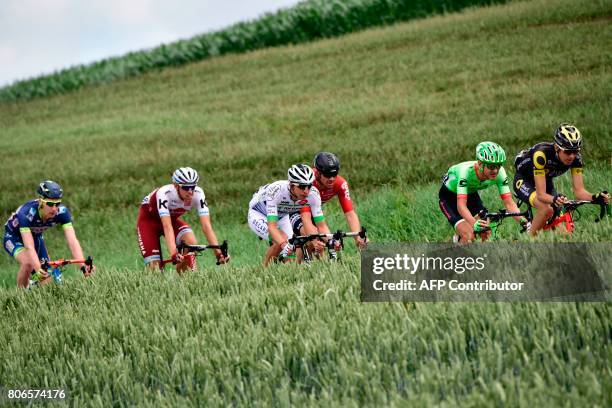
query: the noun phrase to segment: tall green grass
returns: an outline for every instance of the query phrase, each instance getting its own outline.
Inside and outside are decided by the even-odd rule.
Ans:
[[[94,279],[71,281],[67,287],[34,292],[4,291],[0,295],[4,318],[1,323],[3,361],[0,377],[6,386],[66,387],[71,393],[70,404],[95,406],[147,404],[157,405],[298,404],[377,404],[554,405],[608,405],[612,383],[609,373],[610,333],[610,307],[605,304],[359,304],[358,262],[354,260],[334,268],[322,263],[309,268],[294,267],[250,268],[213,268],[180,278],[173,274],[157,275],[107,268]]]
[[[456,11],[472,6],[478,6],[506,2],[506,0],[304,0],[293,7],[266,14],[255,20],[238,23],[220,31],[199,35],[192,38],[158,46],[154,48],[107,59],[87,65],[81,65],[65,69],[55,73],[17,82],[0,90],[0,101],[25,100],[72,91],[85,86],[105,84],[124,78],[142,74],[156,69],[179,66],[208,58],[231,53],[240,53],[268,47],[307,42],[322,38],[334,37],[375,26],[386,25],[431,15]]]
[[[73,405],[347,405],[533,405],[610,406],[612,383],[610,368],[612,329],[609,304],[360,304],[358,260],[350,240],[342,265],[259,267],[266,246],[246,226],[247,203],[258,186],[283,177],[290,163],[309,162],[318,150],[338,153],[361,219],[375,242],[449,241],[452,231],[436,205],[440,178],[450,165],[473,157],[475,144],[486,138],[500,142],[510,157],[536,142],[550,139],[553,128],[561,121],[575,122],[585,136],[585,183],[593,192],[609,185],[612,138],[610,132],[611,58],[607,51],[612,11],[607,2],[558,0],[521,2],[377,29],[316,43],[228,56],[55,97],[0,105],[0,148],[6,160],[0,161],[0,214],[5,220],[17,206],[31,197],[38,182],[49,177],[63,184],[81,244],[98,261],[99,271],[91,280],[72,275],[64,286],[26,293],[13,287],[17,264],[5,254],[0,257],[0,321],[0,384],[6,386],[66,386]],[[233,263],[216,268],[209,253],[200,258],[199,270],[180,279],[172,272],[153,274],[142,269],[134,228],[141,197],[168,180],[173,169],[187,164],[199,169],[218,237],[229,239]],[[593,210],[586,210],[573,237],[543,234],[537,240],[611,241],[612,222],[592,223]],[[60,230],[46,233],[52,255],[68,256]],[[333,229],[346,227],[337,202],[324,208]],[[509,241],[526,239],[509,219],[499,233]],[[483,201],[492,210],[502,205],[495,191],[485,191]],[[571,194],[568,175],[556,181],[558,190]],[[198,227],[192,214],[187,220]]]

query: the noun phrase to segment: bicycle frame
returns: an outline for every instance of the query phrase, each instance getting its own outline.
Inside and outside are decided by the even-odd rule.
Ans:
[[[573,220],[572,213],[570,212],[564,212],[557,216],[558,217],[553,218],[546,223],[542,229],[546,231],[549,230],[555,230],[558,225],[563,223],[565,224],[566,232],[571,233],[575,230],[575,224]]]

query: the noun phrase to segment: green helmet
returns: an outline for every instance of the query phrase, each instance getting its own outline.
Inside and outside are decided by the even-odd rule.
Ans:
[[[477,160],[483,163],[488,164],[503,164],[506,160],[506,156],[505,152],[502,147],[495,143],[490,141],[486,141],[478,144],[476,148],[476,156]]]

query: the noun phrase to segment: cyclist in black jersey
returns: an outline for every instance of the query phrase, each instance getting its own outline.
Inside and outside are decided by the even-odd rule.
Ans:
[[[610,196],[601,192],[592,194],[585,189],[583,178],[583,160],[580,153],[582,145],[582,137],[580,132],[575,126],[568,124],[562,124],[554,131],[554,142],[547,142],[539,143],[528,149],[522,151],[515,157],[515,167],[514,190],[518,198],[537,210],[536,214],[530,228],[530,234],[535,235],[543,227],[548,219],[553,215],[554,207],[560,206],[567,201],[566,196],[556,191],[552,180],[571,169],[573,191],[577,200],[595,200],[601,195],[608,204]]]

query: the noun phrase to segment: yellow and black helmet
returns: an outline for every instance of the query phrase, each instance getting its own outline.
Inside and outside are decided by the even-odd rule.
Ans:
[[[554,141],[560,148],[568,150],[579,150],[582,146],[582,137],[580,131],[573,125],[564,123],[560,125],[555,131],[554,136]]]

